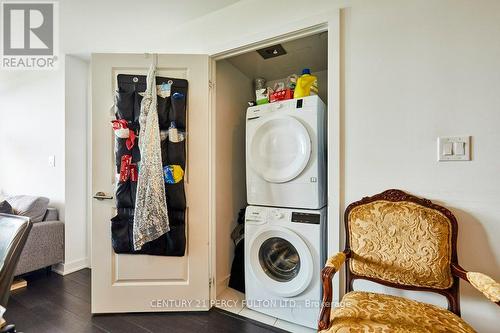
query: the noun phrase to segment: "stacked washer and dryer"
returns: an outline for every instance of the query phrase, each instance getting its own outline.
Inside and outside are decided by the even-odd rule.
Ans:
[[[281,319],[312,328],[316,327],[321,299],[320,271],[326,259],[326,237],[327,233],[326,204],[326,124],[325,105],[317,95],[303,98],[283,101],[248,108],[246,116],[246,168],[247,200],[250,205],[246,208],[245,225],[245,266],[246,306],[252,309]]]

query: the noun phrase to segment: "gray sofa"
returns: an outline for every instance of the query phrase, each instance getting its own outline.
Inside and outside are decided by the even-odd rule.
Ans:
[[[52,208],[48,208],[42,222],[34,222],[25,246],[23,250],[15,272],[16,276],[54,265],[64,261],[64,223],[58,220],[58,213],[56,209]]]

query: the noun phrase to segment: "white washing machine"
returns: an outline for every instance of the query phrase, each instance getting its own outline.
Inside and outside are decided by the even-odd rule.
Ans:
[[[326,208],[319,210],[310,210],[247,206],[245,220],[245,282],[246,306],[256,311],[301,325],[316,328],[320,309],[322,288],[321,283],[321,270],[326,259]]]
[[[283,101],[248,108],[246,116],[246,162],[247,200],[249,204],[256,205],[318,209],[326,205],[326,128],[325,105],[317,95],[303,98]]]

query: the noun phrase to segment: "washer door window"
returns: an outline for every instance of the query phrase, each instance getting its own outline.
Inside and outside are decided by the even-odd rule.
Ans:
[[[250,267],[258,282],[271,293],[277,295],[287,297],[292,297],[301,293],[309,286],[312,281],[314,271],[312,254],[307,245],[297,234],[288,229],[280,227],[273,227],[264,229],[251,240],[249,248],[250,254]]]
[[[279,237],[272,237],[263,242],[259,250],[259,258],[260,264],[265,273],[271,278],[279,282],[286,282],[290,281],[296,277],[300,270],[300,257],[295,247],[287,240]]]
[[[257,128],[252,138],[250,145],[249,161],[252,168],[263,178],[268,182],[279,183],[290,181],[299,175],[306,167],[311,154],[311,141],[306,128],[299,121],[289,116],[273,118],[264,122]]]

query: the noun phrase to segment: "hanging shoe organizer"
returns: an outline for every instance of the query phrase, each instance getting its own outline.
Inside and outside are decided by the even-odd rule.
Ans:
[[[166,182],[165,187],[170,231],[159,238],[145,244],[140,251],[133,251],[133,230],[134,212],[138,173],[141,157],[138,145],[139,121],[142,97],[142,93],[146,90],[146,76],[119,74],[117,78],[118,86],[115,102],[115,113],[117,121],[113,125],[115,132],[115,154],[117,178],[116,183],[116,199],[117,215],[111,219],[112,239],[113,250],[117,253],[125,253],[159,255],[166,256],[184,256],[186,244],[186,229],[185,220],[186,200],[183,175],[179,170],[184,171],[186,166],[186,104],[188,89],[188,80],[160,77],[156,77],[156,84],[160,92],[157,97],[158,116],[161,138],[161,151],[163,167],[171,166],[170,170],[174,169],[175,181]],[[167,133],[173,121],[180,135],[177,139],[171,140]]]

